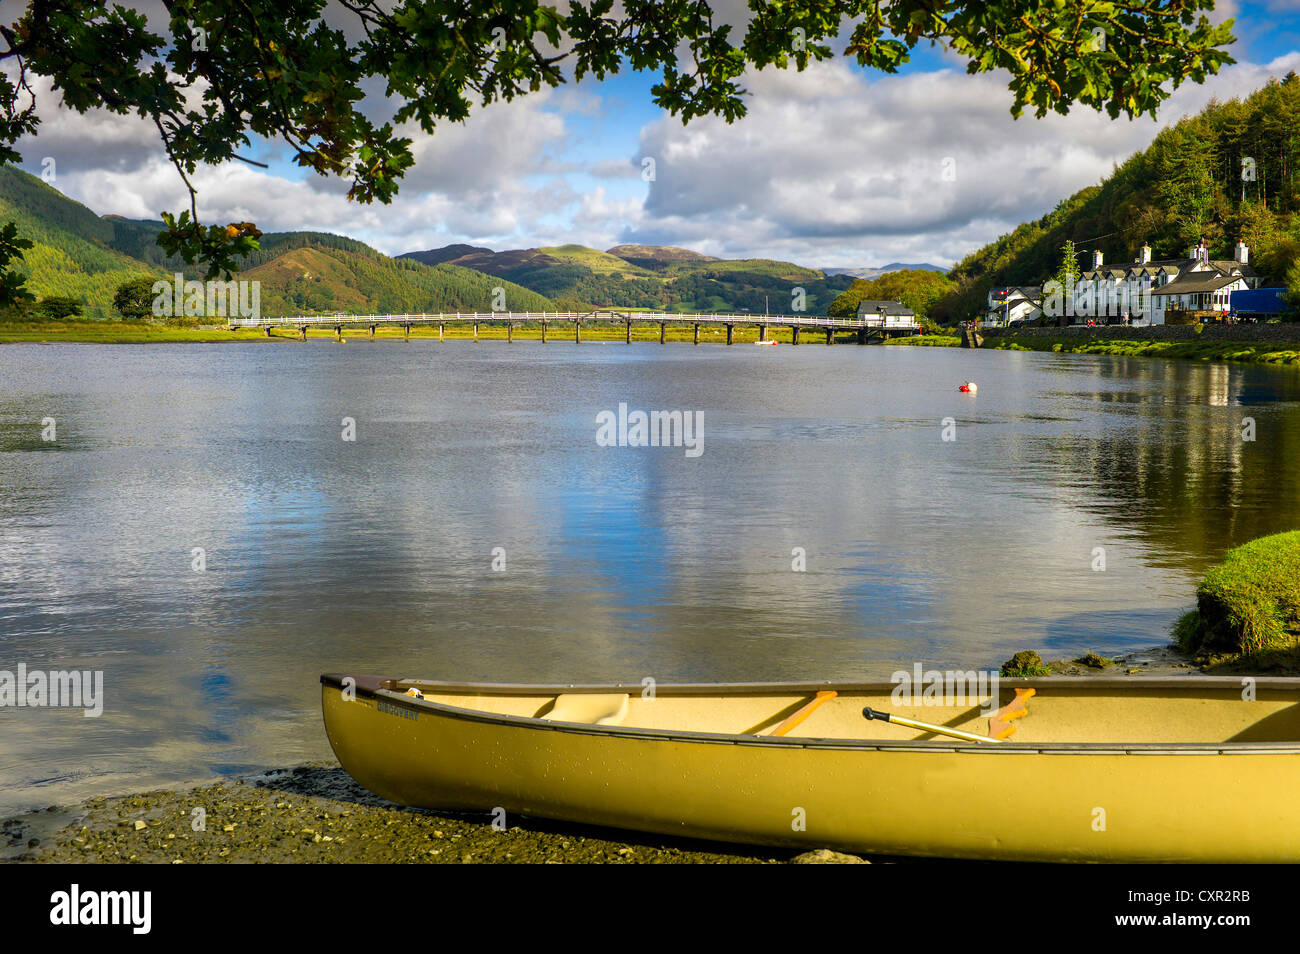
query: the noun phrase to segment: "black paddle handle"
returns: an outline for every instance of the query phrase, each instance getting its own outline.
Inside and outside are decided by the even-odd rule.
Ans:
[[[889,713],[873,709],[870,707],[865,707],[862,711],[863,716],[868,720],[877,720],[890,722],[891,718]]]

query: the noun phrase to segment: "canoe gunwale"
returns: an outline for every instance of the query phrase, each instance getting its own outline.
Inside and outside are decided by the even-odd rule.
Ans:
[[[481,695],[553,695],[576,692],[641,691],[641,685],[565,686],[454,683],[423,680],[326,674],[321,677],[322,686],[341,690],[343,678],[354,678],[356,694],[414,711],[450,719],[542,731],[595,735],[613,739],[633,739],[747,746],[894,752],[1023,755],[1300,755],[1300,739],[1293,744],[1266,742],[1112,743],[1108,742],[1042,743],[1005,741],[996,745],[951,741],[852,739],[759,736],[736,733],[716,733],[551,721],[535,717],[499,714],[415,698],[388,687],[398,683],[434,688],[448,693],[471,692]],[[1178,677],[1051,677],[1050,685],[1062,687],[1112,688],[1116,687],[1241,689],[1241,678],[1232,676]],[[834,685],[843,692],[888,692],[897,686],[891,682],[853,684],[773,684],[694,684],[656,687],[656,695],[694,695],[727,691],[780,695],[819,690]],[[1300,693],[1300,677],[1255,677],[1258,688],[1288,689]],[[1041,680],[1001,680],[1006,687],[1042,686]]]
[[[1133,688],[1171,688],[1242,689],[1242,678],[1251,678],[1256,688],[1288,690],[1300,693],[1300,676],[1254,676],[1220,675],[1182,676],[1054,676],[1041,679],[999,678],[999,688]],[[358,691],[392,688],[397,684],[412,685],[449,693],[468,692],[483,695],[554,695],[564,693],[641,693],[645,687],[640,683],[564,684],[512,683],[470,683],[414,678],[328,673],[320,677],[322,684],[341,687],[343,678],[354,679]],[[899,685],[893,681],[877,680],[867,682],[757,683],[656,683],[655,695],[715,695],[725,693],[769,694],[778,695],[835,689],[844,694],[891,692]]]

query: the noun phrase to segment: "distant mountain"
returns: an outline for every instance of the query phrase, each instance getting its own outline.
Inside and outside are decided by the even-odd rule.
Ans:
[[[398,256],[419,261],[440,260],[517,283],[547,297],[566,308],[636,307],[680,311],[741,311],[790,313],[795,289],[803,289],[805,311],[822,313],[838,294],[852,285],[851,275],[827,276],[824,272],[788,263],[760,259],[726,260],[671,246],[620,245],[604,251],[570,243],[564,246],[496,251],[477,249],[452,259],[444,258],[454,246]]]
[[[491,255],[493,250],[483,247],[478,247],[465,244],[452,244],[440,248],[422,252],[410,253],[401,257],[408,257],[427,265],[435,265],[445,263],[466,256],[485,253]]]
[[[506,308],[514,310],[557,310],[547,296],[474,269],[447,264],[394,259],[352,239],[327,233],[288,232],[263,235],[260,249],[247,257],[237,278],[261,281],[261,312],[268,316],[307,313],[491,311],[499,288],[504,290]],[[99,216],[37,178],[11,166],[0,166],[0,222],[15,221],[20,235],[35,243],[22,257],[28,290],[38,297],[66,295],[82,299],[87,317],[98,319],[116,317],[111,301],[117,286],[128,278],[144,275],[160,278],[180,270],[188,278],[202,278],[202,270],[166,254],[155,241],[164,227],[161,221],[133,220],[114,215]],[[463,254],[492,253],[470,246],[462,246]]]
[[[894,272],[908,270],[930,271],[946,273],[949,269],[927,263],[915,264],[891,263],[877,268],[868,267],[854,268],[824,268],[823,271],[828,275],[848,275],[852,277],[870,280]]]

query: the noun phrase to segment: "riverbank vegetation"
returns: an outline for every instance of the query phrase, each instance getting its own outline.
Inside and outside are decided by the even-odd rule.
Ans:
[[[827,312],[830,317],[855,317],[859,302],[865,300],[901,301],[921,319],[929,319],[937,303],[956,290],[959,286],[943,273],[924,269],[904,269],[869,279],[858,279],[832,302]]]
[[[1221,562],[1207,573],[1196,590],[1197,608],[1181,617],[1173,630],[1177,647],[1203,661],[1219,665],[1247,662],[1258,668],[1284,667],[1294,669],[1300,661],[1300,530],[1263,537],[1229,551]]]
[[[1300,364],[1300,326],[1296,326],[1296,342],[1194,341],[1169,341],[1123,338],[1083,338],[1064,335],[1030,335],[1026,334],[990,335],[985,338],[985,347],[1000,350],[1035,351],[1097,355],[1174,358],[1195,360],[1288,365]]]

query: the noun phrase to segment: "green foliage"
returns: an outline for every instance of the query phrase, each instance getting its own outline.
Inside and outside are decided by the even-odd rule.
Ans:
[[[984,309],[988,289],[996,285],[1035,285],[1057,274],[1063,244],[1068,240],[1103,251],[1108,264],[1134,261],[1141,246],[1148,241],[1156,260],[1182,258],[1190,246],[1203,239],[1213,259],[1231,258],[1238,237],[1250,247],[1250,262],[1265,282],[1283,281],[1300,257],[1300,78],[1293,72],[1280,81],[1272,81],[1243,100],[1213,102],[1198,114],[1161,131],[1148,149],[1129,158],[1099,185],[1081,190],[1036,221],[1025,223],[961,260],[949,274],[961,287],[936,307],[936,313],[951,319],[969,318]]]
[[[258,239],[263,233],[250,222],[232,223],[224,227],[213,225],[205,228],[191,218],[189,211],[183,211],[178,218],[164,211],[163,219],[167,229],[158,235],[158,243],[169,255],[178,256],[188,264],[193,264],[196,259],[206,264],[205,279],[211,280],[221,276],[228,279],[239,266],[235,259],[241,259],[258,247]]]
[[[84,304],[81,299],[70,296],[46,296],[37,303],[33,311],[40,319],[57,321],[72,318],[78,318],[83,316]]]
[[[906,305],[921,319],[928,318],[937,303],[957,289],[958,285],[942,273],[921,269],[905,269],[879,276],[873,279],[858,279],[834,300],[827,312],[831,317],[852,317],[856,315],[859,302],[863,300],[896,300]]]
[[[0,307],[31,299],[31,294],[23,288],[23,279],[20,273],[8,270],[7,266],[16,260],[21,260],[24,251],[33,247],[33,243],[29,240],[19,237],[17,224],[10,222],[0,227],[0,270]]]
[[[1285,297],[1294,314],[1300,315],[1300,255],[1286,272],[1285,281],[1287,290]]]
[[[1210,570],[1197,588],[1197,611],[1181,618],[1175,628],[1175,637],[1181,649],[1198,653],[1229,653],[1256,657],[1268,652],[1293,650],[1300,641],[1300,531],[1291,531],[1258,539],[1229,551],[1222,562]]]
[[[154,296],[153,287],[156,280],[148,275],[129,279],[118,285],[113,297],[113,305],[122,317],[131,320],[143,319],[152,316]]]
[[[1067,112],[1073,102],[1108,111],[1112,117],[1150,113],[1185,80],[1200,82],[1230,62],[1231,21],[1216,25],[1200,14],[1213,0],[1064,0],[1034,5],[1018,0],[896,0],[884,5],[851,0],[755,0],[742,36],[701,0],[590,0],[570,4],[564,13],[537,0],[487,0],[471,4],[359,0],[325,17],[326,0],[187,0],[166,5],[167,23],[106,0],[48,0],[33,4],[1,35],[17,69],[0,80],[0,161],[16,161],[13,143],[38,129],[28,74],[49,77],[67,107],[83,112],[97,108],[149,118],[185,184],[199,166],[238,160],[255,139],[286,141],[300,167],[351,180],[349,199],[390,203],[413,160],[411,139],[394,134],[395,125],[411,120],[431,134],[439,123],[463,121],[474,107],[557,86],[571,77],[602,79],[628,68],[662,74],[651,93],[657,105],[683,119],[718,114],[730,122],[746,113],[740,76],[749,68],[805,66],[834,55],[828,43],[848,23],[853,24],[846,50],[863,66],[894,73],[918,44],[941,44],[966,62],[968,71],[1009,74],[1013,114]],[[192,187],[190,213],[168,218],[167,251],[205,264],[208,277],[233,270],[232,259],[250,249],[251,228],[201,226]],[[366,90],[374,90],[396,106],[391,121],[376,125]]]

